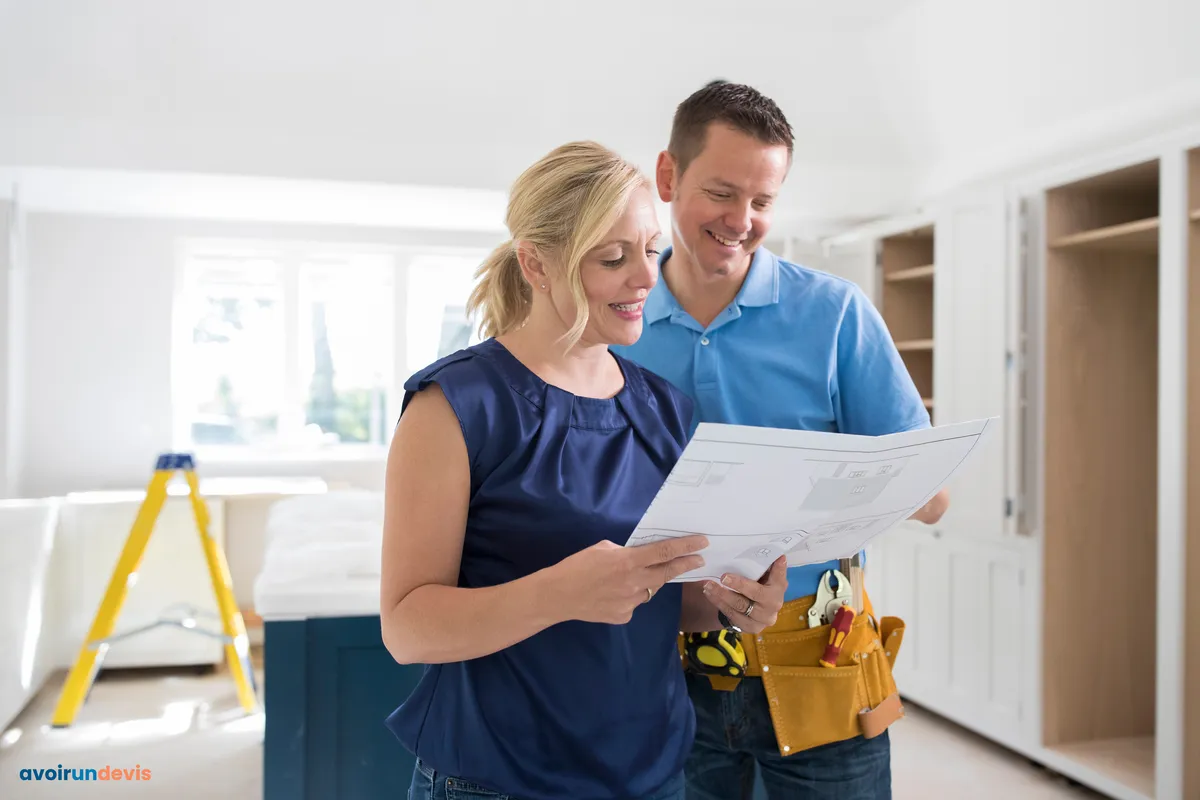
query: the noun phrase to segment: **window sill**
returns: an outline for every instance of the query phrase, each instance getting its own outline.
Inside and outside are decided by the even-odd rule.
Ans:
[[[184,450],[193,454],[199,466],[207,465],[234,465],[265,464],[269,465],[347,463],[381,463],[387,461],[388,447],[363,445],[291,450],[270,450],[247,447],[198,447]]]

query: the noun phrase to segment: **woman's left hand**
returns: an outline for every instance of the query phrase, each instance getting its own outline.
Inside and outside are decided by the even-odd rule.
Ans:
[[[731,623],[743,632],[758,633],[774,625],[784,602],[787,586],[787,556],[780,556],[761,579],[757,582],[735,574],[725,575],[721,584],[710,581],[706,583],[703,590],[707,599],[729,619]]]

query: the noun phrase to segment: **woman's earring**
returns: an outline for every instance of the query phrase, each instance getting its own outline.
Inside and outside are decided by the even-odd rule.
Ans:
[[[541,284],[541,289],[544,290],[546,289],[546,285],[545,284]]]

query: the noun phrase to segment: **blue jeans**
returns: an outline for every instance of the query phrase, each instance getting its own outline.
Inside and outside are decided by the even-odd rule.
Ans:
[[[810,749],[783,757],[779,752],[768,702],[761,678],[743,678],[732,692],[715,691],[707,678],[688,672],[687,680],[697,719],[696,742],[686,767],[687,800],[751,800],[754,796],[756,762],[769,800],[891,800],[890,742],[887,731],[870,740],[859,737]]]
[[[438,773],[418,758],[408,796],[408,800],[520,800],[514,796],[499,794],[494,791],[451,776]],[[681,774],[660,791],[641,800],[685,800],[683,775]]]

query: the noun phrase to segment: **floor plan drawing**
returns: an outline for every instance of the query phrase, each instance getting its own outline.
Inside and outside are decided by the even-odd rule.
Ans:
[[[667,478],[667,483],[674,486],[699,488],[703,485],[716,485],[722,483],[730,472],[738,464],[731,462],[707,461],[681,458]]]
[[[825,461],[814,461],[821,465],[819,474],[811,478],[811,488],[801,507],[802,510],[823,511],[857,507],[872,503],[879,497],[890,482],[900,475],[912,456],[901,456],[875,462]]]
[[[848,557],[924,505],[970,458],[987,436],[996,418],[992,418],[876,437],[702,423],[626,543],[630,547],[697,533],[708,536],[704,567],[678,577],[676,581],[701,580],[732,572],[756,579],[782,554],[792,566]]]

